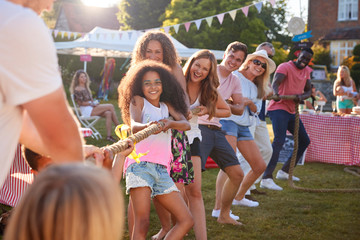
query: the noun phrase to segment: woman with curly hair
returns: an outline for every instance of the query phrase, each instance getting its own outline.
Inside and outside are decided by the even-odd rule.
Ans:
[[[333,89],[333,93],[335,97],[336,95],[336,102],[337,108],[340,113],[350,114],[354,105],[354,100],[356,100],[356,96],[358,95],[356,88],[355,82],[353,80],[350,75],[350,72],[348,67],[344,65],[341,65],[338,69],[337,74],[337,78],[334,82]]]
[[[153,197],[175,217],[176,223],[167,233],[168,239],[179,239],[183,238],[193,225],[192,218],[184,200],[179,193],[178,189],[169,175],[170,165],[172,159],[171,146],[171,134],[169,129],[186,130],[190,130],[190,125],[186,119],[187,107],[183,104],[185,100],[185,96],[184,92],[174,76],[170,73],[170,69],[165,64],[150,60],[145,60],[140,63],[132,66],[119,86],[119,106],[122,110],[122,116],[125,123],[131,126],[132,132],[135,133],[153,124],[163,121],[164,125],[158,134],[150,136],[144,140],[136,144],[136,151],[139,153],[148,153],[140,158],[141,162],[137,164],[134,159],[128,158],[125,162],[124,166],[126,177],[126,192],[130,193],[132,224],[128,226],[131,234],[131,239],[145,239],[148,232],[151,201]],[[174,120],[169,119],[170,114]]]
[[[87,73],[83,70],[78,70],[74,75],[71,84],[70,89],[70,93],[74,95],[74,99],[79,106],[82,116],[88,117],[91,116],[100,116],[106,118],[106,126],[107,136],[106,140],[116,142],[116,140],[111,136],[112,128],[112,122],[116,126],[120,124],[118,119],[113,104],[100,104],[94,101],[91,94],[90,85],[90,79]]]
[[[166,33],[159,31],[148,31],[138,39],[133,51],[131,65],[134,66],[146,59],[150,59],[156,61],[166,64],[171,69],[171,73],[175,76],[178,82],[186,93],[186,81],[180,65],[180,60],[173,43],[170,38]],[[172,149],[173,159],[171,166],[170,175],[184,197],[185,197],[185,192],[184,185],[194,182],[194,171],[191,159],[190,147],[186,133],[183,131],[178,131],[174,129],[172,130]],[[166,212],[155,200],[154,204],[158,213],[160,220],[163,224],[168,226],[168,228],[160,230],[161,231],[152,238],[154,239],[162,239],[171,226],[169,219],[170,218]],[[189,105],[188,98],[185,98],[185,102],[182,103],[188,107]],[[129,225],[131,225],[131,215],[129,215]]]

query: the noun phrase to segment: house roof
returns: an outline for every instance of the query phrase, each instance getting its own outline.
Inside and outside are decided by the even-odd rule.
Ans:
[[[120,28],[119,20],[118,22],[116,14],[119,11],[117,7],[106,8],[87,6],[80,4],[65,2],[63,2],[60,11],[55,27],[55,29],[67,31],[80,32],[89,32],[96,27],[100,27],[117,30]]]
[[[345,40],[356,39],[360,39],[360,27],[348,27],[346,28],[341,28],[333,29],[327,34],[323,37],[322,36],[321,40]]]

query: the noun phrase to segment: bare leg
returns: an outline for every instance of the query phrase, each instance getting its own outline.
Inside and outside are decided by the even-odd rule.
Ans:
[[[185,190],[189,201],[189,205],[191,213],[194,219],[194,227],[195,235],[197,240],[207,239],[206,224],[205,209],[202,195],[201,190],[201,161],[199,156],[192,156],[193,165],[194,169],[194,174],[195,178],[194,183],[188,184],[190,185],[185,186]]]
[[[251,167],[251,170],[247,173],[242,182],[240,186],[240,188],[236,196],[235,197],[236,200],[240,200],[243,199],[247,191],[260,175],[264,172],[266,168],[266,164],[264,160],[263,160],[260,152],[254,140],[250,140],[248,141],[239,141],[237,145],[239,150]]]
[[[152,240],[158,240],[163,239],[170,230],[172,226],[171,223],[175,224],[176,222],[176,218],[169,213],[159,202],[155,197],[153,200],[153,202],[161,224],[161,228],[159,232],[151,237]],[[180,192],[181,195],[186,203],[187,203],[187,198],[185,194],[185,190],[184,185],[183,183],[175,183]]]
[[[221,198],[221,209],[219,217],[217,221],[220,223],[230,224],[237,225],[242,225],[242,223],[235,220],[230,217],[230,210],[232,203],[238,189],[243,178],[243,172],[240,166],[241,165],[233,165],[235,166],[230,166],[224,169],[228,177],[224,185]]]
[[[127,216],[128,218],[128,224],[129,234],[129,238],[130,240],[132,239],[132,235],[134,230],[134,214],[131,201],[131,196],[129,197],[128,212]]]
[[[219,172],[217,176],[216,183],[216,190],[215,203],[214,210],[219,210],[221,207],[221,197],[223,189],[223,187],[225,183],[228,178],[225,172],[221,170],[219,170]]]
[[[171,221],[171,214],[162,206],[157,198],[153,198],[153,202],[158,216],[161,224],[161,228],[159,232],[151,237],[152,240],[158,240],[163,239],[170,230],[172,226]]]
[[[107,136],[111,136],[111,124],[112,122],[116,125],[115,126],[119,125],[119,121],[115,112],[114,106],[111,104],[100,104],[96,106],[92,109],[91,116],[97,116],[106,117],[106,123],[107,131],[108,135]],[[108,129],[110,129],[110,131],[109,133]],[[107,122],[109,121],[110,123]],[[110,124],[110,127],[107,126],[109,126]],[[110,133],[110,135],[108,134]]]
[[[161,204],[176,218],[176,223],[172,229],[167,233],[165,239],[182,239],[191,228],[194,223],[192,219],[191,215],[186,205],[184,200],[178,192],[172,192],[168,194],[158,195],[156,197]]]
[[[150,212],[151,198],[151,189],[148,187],[141,187],[137,188],[134,188],[130,190],[131,199],[134,215],[134,225],[132,235],[132,239],[141,240],[145,240],[148,231],[149,225]]]

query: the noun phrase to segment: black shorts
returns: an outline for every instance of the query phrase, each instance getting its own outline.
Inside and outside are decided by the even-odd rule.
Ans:
[[[201,151],[200,150],[200,142],[199,138],[196,137],[193,141],[193,142],[194,143],[190,144],[191,156],[200,156],[198,157],[202,156],[200,154]]]
[[[199,125],[201,132],[202,136],[202,140],[200,144],[200,150],[202,165],[202,169],[204,172],[206,162],[209,155],[219,167],[223,170],[227,167],[235,165],[239,165],[239,162],[233,149],[230,145],[225,137],[225,132],[219,128],[210,127],[206,125]]]

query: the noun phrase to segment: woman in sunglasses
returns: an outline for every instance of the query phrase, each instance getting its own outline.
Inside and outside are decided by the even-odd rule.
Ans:
[[[259,205],[258,202],[249,200],[245,198],[245,194],[256,180],[266,169],[266,165],[252,135],[249,130],[249,126],[256,124],[259,120],[257,117],[261,107],[263,97],[268,95],[271,90],[269,83],[270,74],[275,71],[276,65],[268,56],[266,50],[260,50],[250,54],[249,54],[243,64],[238,71],[233,72],[241,81],[243,100],[245,107],[243,115],[233,115],[228,118],[221,120],[222,128],[226,133],[226,137],[232,147],[236,152],[236,148],[239,150],[242,156],[249,164],[251,169],[245,176],[241,184],[238,192],[233,201],[233,205],[239,205],[251,207],[255,207]]]

